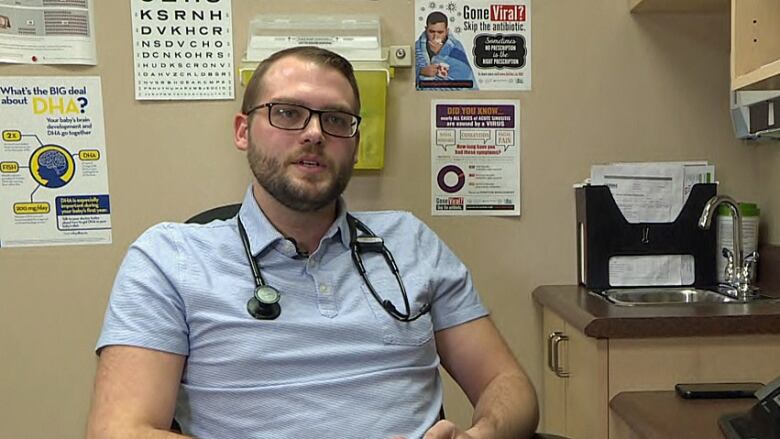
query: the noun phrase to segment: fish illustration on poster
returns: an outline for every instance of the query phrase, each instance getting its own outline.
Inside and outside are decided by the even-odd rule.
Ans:
[[[456,90],[489,90],[526,91],[531,89],[531,27],[530,0],[501,1],[479,0],[452,0],[447,2],[416,0],[415,82],[417,90],[451,91]]]

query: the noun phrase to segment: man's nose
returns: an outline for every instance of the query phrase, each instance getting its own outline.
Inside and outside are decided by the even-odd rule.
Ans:
[[[324,138],[320,120],[319,115],[313,113],[310,118],[309,122],[304,128],[303,132],[304,140],[310,142],[319,143]]]

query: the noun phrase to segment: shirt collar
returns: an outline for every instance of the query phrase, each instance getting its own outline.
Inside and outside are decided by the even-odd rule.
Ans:
[[[239,216],[246,231],[250,244],[250,249],[253,256],[257,256],[277,241],[285,238],[271,223],[260,208],[253,194],[253,189],[251,183],[246,192],[239,212]],[[345,248],[349,248],[350,239],[348,225],[346,219],[347,207],[343,198],[339,197],[337,204],[338,215],[323,237],[324,240],[336,238]]]

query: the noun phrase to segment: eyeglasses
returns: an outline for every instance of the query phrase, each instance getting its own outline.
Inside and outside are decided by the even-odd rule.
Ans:
[[[271,126],[285,130],[302,130],[307,126],[313,114],[318,116],[322,131],[333,136],[343,138],[350,138],[355,136],[362,117],[347,112],[332,110],[315,110],[302,105],[270,102],[253,107],[245,113],[248,117],[254,111],[264,108],[268,108],[268,119]]]

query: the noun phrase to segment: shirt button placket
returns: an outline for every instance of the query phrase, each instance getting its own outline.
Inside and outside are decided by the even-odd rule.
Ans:
[[[320,312],[323,316],[330,317],[335,317],[337,313],[337,309],[334,296],[331,285],[324,280],[316,279],[315,281],[318,294],[318,303]]]

